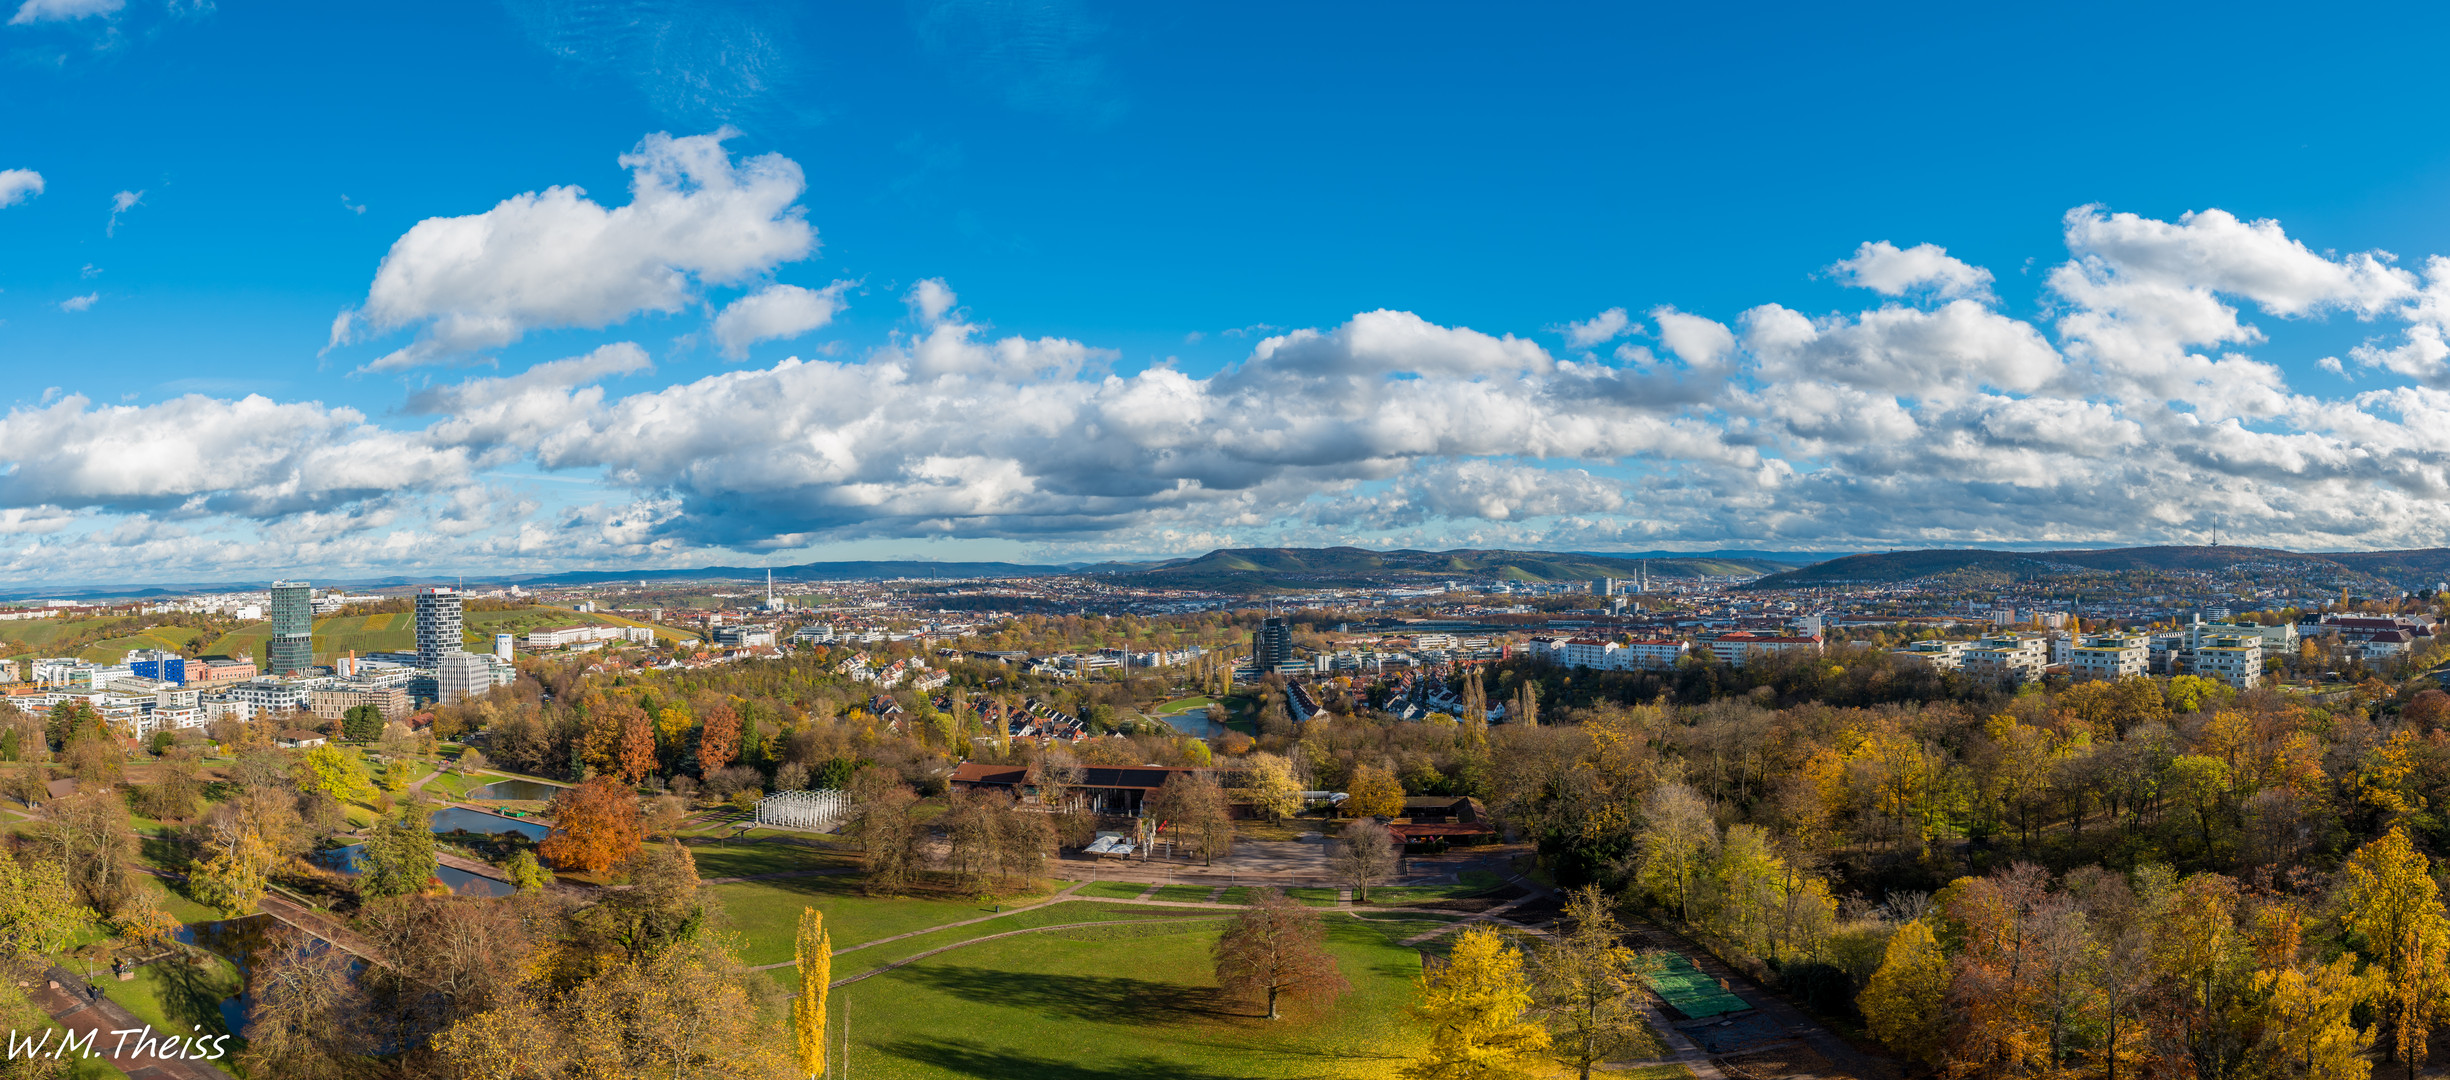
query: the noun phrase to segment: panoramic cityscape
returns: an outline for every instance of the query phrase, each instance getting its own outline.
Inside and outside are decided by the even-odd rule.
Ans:
[[[1091,0],[930,0],[837,9],[749,0],[516,0],[330,8],[189,0],[5,0],[0,12],[0,365],[13,376],[0,437],[0,1076],[68,1080],[1005,1080],[2377,1080],[2450,1075],[2450,502],[2450,144],[2429,112],[2435,9],[2260,10],[1118,5]]]

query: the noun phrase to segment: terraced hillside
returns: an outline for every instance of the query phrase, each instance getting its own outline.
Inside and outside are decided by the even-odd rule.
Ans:
[[[1221,549],[1193,559],[1176,561],[1121,575],[1125,580],[1156,587],[1239,589],[1324,588],[1393,584],[1426,584],[1446,579],[1541,581],[1586,581],[1603,577],[1630,578],[1644,572],[1656,578],[1695,578],[1701,576],[1750,576],[1775,573],[1788,565],[1758,559],[1721,557],[1709,555],[1647,560],[1584,554],[1496,550],[1388,551],[1340,547],[1319,549],[1285,548]]]

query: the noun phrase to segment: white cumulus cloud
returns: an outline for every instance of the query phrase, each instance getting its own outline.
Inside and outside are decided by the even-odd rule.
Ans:
[[[72,297],[62,301],[57,305],[62,312],[71,313],[83,312],[93,307],[98,301],[99,297],[98,293],[90,293],[84,295]]]
[[[45,186],[44,178],[37,172],[27,169],[0,170],[0,209],[28,201],[44,192]]]
[[[701,136],[650,135],[618,162],[631,171],[630,203],[608,209],[572,185],[516,196],[479,215],[425,219],[402,236],[384,257],[359,315],[376,334],[419,327],[419,339],[366,365],[375,371],[402,368],[513,343],[532,330],[553,327],[606,327],[643,312],[677,312],[694,298],[698,285],[739,284],[813,252],[817,234],[796,204],[805,184],[799,165],[775,153],[734,161],[722,144],[736,133],[727,129]]]
[[[748,347],[758,342],[794,338],[828,325],[843,306],[842,293],[851,283],[838,281],[826,288],[814,290],[786,284],[771,285],[732,302],[721,311],[714,323],[714,335],[725,356],[737,359],[745,355]]]
[[[1576,348],[1590,348],[1624,335],[1633,326],[1625,308],[1615,307],[1606,310],[1587,320],[1568,323],[1561,330],[1569,345]]]
[[[1895,297],[1924,292],[1939,299],[1990,299],[1993,275],[1986,269],[1968,264],[1947,254],[1946,249],[1926,242],[1903,250],[1886,241],[1863,243],[1852,257],[1832,265],[1827,271],[1842,283],[1871,289],[1883,295]]]

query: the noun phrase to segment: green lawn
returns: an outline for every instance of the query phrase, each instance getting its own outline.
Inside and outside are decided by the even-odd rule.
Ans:
[[[1337,903],[1339,890],[1332,888],[1299,887],[1284,890],[1289,898],[1315,906],[1333,906]]]
[[[1466,871],[1458,884],[1425,886],[1377,886],[1366,891],[1371,905],[1398,906],[1412,903],[1473,897],[1483,895],[1504,885],[1503,879],[1485,871]]]
[[[1354,991],[1329,1003],[1289,1002],[1284,1021],[1268,1022],[1253,1003],[1219,999],[1209,956],[1214,929],[1114,938],[1024,935],[951,951],[832,992],[834,1016],[849,1015],[851,1074],[873,1080],[1118,1080],[1127,1076],[1184,1079],[1393,1076],[1426,1040],[1407,1012],[1419,957],[1367,927],[1329,921],[1330,946]]]
[[[160,1031],[213,1036],[237,1034],[228,1030],[218,1007],[219,1002],[242,991],[244,982],[231,962],[208,953],[187,951],[139,969],[136,979],[122,983],[105,975],[97,984],[104,987],[106,995]],[[235,1057],[242,1044],[234,1037],[227,1045],[230,1057]],[[202,963],[188,963],[189,957],[201,957]]]
[[[1184,902],[1205,902],[1214,890],[1214,886],[1177,884],[1162,887],[1152,898],[1158,900]]]
[[[788,843],[765,843],[743,844],[705,843],[687,845],[702,878],[731,877],[814,869],[843,868],[855,866],[856,860],[846,855]]]
[[[1097,881],[1086,884],[1074,892],[1075,896],[1118,899],[1136,899],[1148,890],[1148,883],[1112,881]]]
[[[1153,714],[1160,716],[1190,711],[1196,709],[1204,709],[1217,703],[1215,698],[1201,696],[1176,699],[1159,704],[1151,710]]]
[[[1252,891],[1252,887],[1233,887],[1225,890],[1218,898],[1217,902],[1229,904],[1249,904]]]
[[[833,974],[836,979],[900,961],[944,946],[1017,930],[1091,922],[1110,922],[1161,919],[1187,919],[1198,925],[1203,918],[1216,919],[1229,914],[1081,901],[1067,901],[1009,914],[972,925],[951,927],[844,954],[836,957]]]
[[[860,896],[857,876],[841,875],[725,884],[706,887],[708,892],[722,903],[730,922],[744,937],[741,959],[752,966],[785,961],[793,958],[793,941],[802,907],[814,907],[824,915],[827,930],[838,948],[962,920],[993,915],[997,902]],[[1005,908],[1043,898],[1050,889],[1003,900]]]

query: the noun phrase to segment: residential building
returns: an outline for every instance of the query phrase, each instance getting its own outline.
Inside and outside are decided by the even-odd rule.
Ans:
[[[507,633],[496,633],[493,638],[494,643],[493,652],[496,658],[506,663],[512,661],[514,657],[514,635]]]
[[[1616,656],[1617,663],[1623,668],[1629,670],[1647,669],[1652,670],[1672,668],[1689,653],[1690,645],[1686,641],[1667,639],[1639,639],[1628,642]]]
[[[1975,646],[1973,642],[1928,639],[1912,642],[1906,649],[1894,650],[1895,655],[1917,659],[1941,670],[1959,670],[1962,666],[1966,652]]]
[[[2262,638],[2258,635],[2231,635],[2208,636],[2203,643],[2192,650],[2191,665],[2194,674],[2206,678],[2219,680],[2239,689],[2250,689],[2259,684],[2263,666]]]
[[[1559,651],[1559,659],[1566,666],[1597,669],[1608,669],[1615,666],[1613,655],[1620,648],[1615,642],[1602,639],[1578,637],[1566,640]]]
[[[2294,654],[2299,642],[2299,629],[2295,624],[2287,623],[2272,626],[2235,622],[2195,623],[2189,627],[2190,647],[2200,647],[2201,642],[2212,636],[2255,636],[2266,655]]]
[[[267,673],[278,676],[292,676],[310,674],[313,668],[312,630],[313,626],[312,587],[308,582],[276,581],[270,586],[270,636],[266,642]]]
[[[601,624],[573,624],[529,631],[525,636],[525,646],[532,650],[546,650],[584,643],[621,639],[623,627]]]
[[[2000,635],[1984,639],[1965,651],[1961,669],[1971,677],[1992,680],[2002,685],[2017,685],[2040,678],[2048,663],[2049,641],[2041,636]]]
[[[1794,636],[1762,634],[1745,631],[1736,631],[1703,639],[1703,645],[1716,657],[1732,666],[1741,666],[1753,655],[1806,651],[1817,653],[1823,652],[1823,639],[1817,636]]]
[[[2131,634],[2102,634],[2088,636],[2073,650],[2069,661],[2070,675],[2079,680],[2117,681],[2124,678],[2146,675],[2149,669],[2149,649],[2146,637]]]
[[[308,709],[324,720],[339,720],[351,709],[363,705],[374,706],[386,721],[406,720],[411,712],[411,699],[404,685],[388,685],[367,680],[349,680],[314,688],[307,692]]]
[[[436,587],[419,590],[415,595],[415,633],[419,666],[438,669],[444,656],[464,651],[462,627],[462,596],[452,589]]]

